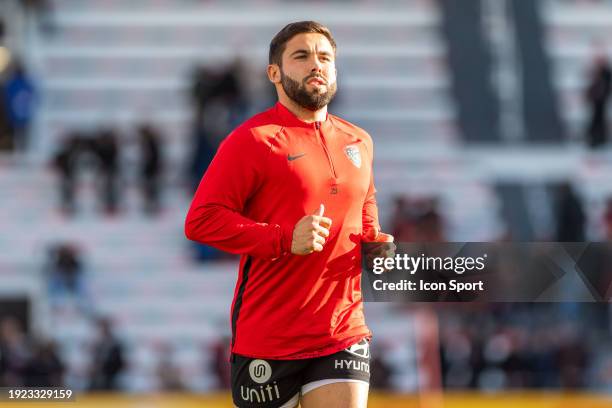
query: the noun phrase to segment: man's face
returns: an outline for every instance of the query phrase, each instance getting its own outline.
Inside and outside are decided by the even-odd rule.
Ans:
[[[287,96],[302,107],[313,111],[318,110],[328,105],[335,95],[337,90],[335,60],[334,50],[330,42],[324,35],[315,33],[305,33],[294,36],[286,45],[282,58],[282,64],[280,68],[281,84]]]

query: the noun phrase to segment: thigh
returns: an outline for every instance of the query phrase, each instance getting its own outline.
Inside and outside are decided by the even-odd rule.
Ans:
[[[231,386],[234,405],[241,408],[245,407],[272,408],[297,406],[302,379],[302,372],[307,363],[303,360],[269,360],[250,358],[238,355],[233,355],[231,365]]]
[[[301,397],[301,408],[367,408],[369,384],[360,381],[354,382],[344,382],[335,382],[320,386],[308,392]]]
[[[312,359],[304,371],[303,384],[301,389],[302,399],[303,408],[334,407],[347,407],[355,408],[366,407],[369,387],[370,371],[369,362],[370,364],[369,342],[364,339],[357,343],[337,353],[328,356]]]

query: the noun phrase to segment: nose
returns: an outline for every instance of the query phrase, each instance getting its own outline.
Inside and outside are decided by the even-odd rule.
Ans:
[[[314,56],[313,60],[313,64],[311,70],[311,72],[321,72],[323,67],[323,65],[322,63],[317,56]]]

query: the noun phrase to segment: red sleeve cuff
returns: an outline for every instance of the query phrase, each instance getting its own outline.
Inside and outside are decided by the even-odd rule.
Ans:
[[[281,225],[281,254],[291,253],[294,225]]]

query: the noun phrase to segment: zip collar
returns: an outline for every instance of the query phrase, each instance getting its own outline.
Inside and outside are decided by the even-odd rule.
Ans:
[[[304,121],[300,119],[283,105],[279,102],[277,102],[274,107],[274,111],[280,118],[284,126],[292,127],[296,127],[309,128],[309,129],[325,131],[331,130],[332,127],[331,120],[329,113],[326,113],[326,120],[321,122],[313,122],[309,123]]]

